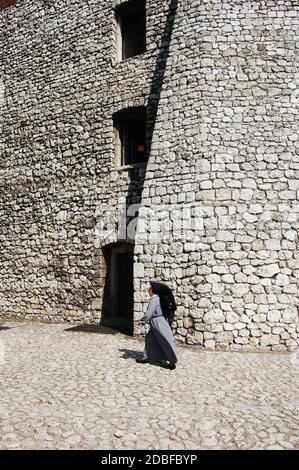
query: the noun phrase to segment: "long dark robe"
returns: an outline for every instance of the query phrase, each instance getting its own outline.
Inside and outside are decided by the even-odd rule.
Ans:
[[[147,359],[151,362],[168,361],[173,364],[177,362],[176,348],[172,333],[172,331],[168,322],[163,315],[161,308],[159,296],[157,295],[153,295],[146,313],[139,322],[144,324],[148,322],[151,327],[145,338],[145,351]]]

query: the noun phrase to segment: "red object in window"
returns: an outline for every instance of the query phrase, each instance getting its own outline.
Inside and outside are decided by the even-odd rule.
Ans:
[[[6,8],[7,8],[16,4],[17,2],[17,0],[0,0],[0,11],[5,9]]]
[[[113,118],[114,120],[114,127],[117,133],[120,149],[120,154],[116,155],[121,166],[146,163],[147,159],[146,136],[147,131],[146,116],[146,107],[132,107],[130,108],[124,109],[116,113]]]

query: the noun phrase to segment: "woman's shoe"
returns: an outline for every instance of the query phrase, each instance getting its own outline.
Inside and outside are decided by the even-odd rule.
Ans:
[[[168,366],[170,370],[172,370],[176,369],[176,364],[172,363],[174,364],[169,364],[169,366]]]
[[[139,363],[143,364],[148,363],[148,362],[147,358],[140,358],[136,359],[136,362]]]

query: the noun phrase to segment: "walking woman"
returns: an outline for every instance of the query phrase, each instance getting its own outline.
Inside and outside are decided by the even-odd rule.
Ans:
[[[146,314],[140,319],[140,323],[143,324],[149,323],[151,327],[145,338],[145,350],[142,358],[136,360],[137,363],[160,362],[167,361],[168,367],[172,370],[176,368],[177,357],[176,354],[176,348],[173,337],[171,328],[171,324],[173,320],[176,307],[175,299],[170,289],[163,284],[152,282],[148,292],[151,298]]]

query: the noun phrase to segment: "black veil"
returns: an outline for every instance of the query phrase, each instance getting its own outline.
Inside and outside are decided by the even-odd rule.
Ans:
[[[171,326],[174,319],[174,315],[177,307],[174,296],[170,288],[164,284],[155,282],[151,282],[150,284],[153,292],[159,296],[160,300],[161,308],[164,316]]]

